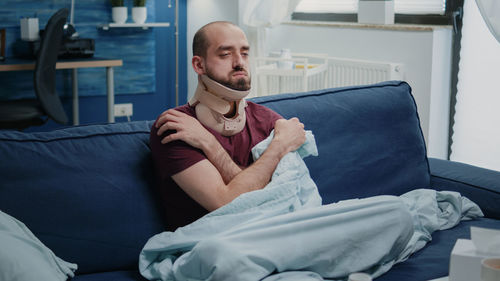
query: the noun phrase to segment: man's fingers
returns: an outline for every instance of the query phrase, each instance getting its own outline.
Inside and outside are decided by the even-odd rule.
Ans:
[[[166,112],[169,116],[173,116],[178,118],[183,117],[189,117],[191,116],[185,113],[174,109],[169,109],[171,110],[167,110]]]
[[[160,126],[162,127],[159,127],[157,131],[157,135],[159,136],[165,133],[168,129],[168,123],[164,123],[164,124]]]
[[[165,115],[161,115],[157,120],[155,124],[156,128],[160,128],[162,126],[167,122],[168,122],[169,116],[168,118],[168,114],[163,114]]]
[[[158,128],[163,125],[166,121],[167,116],[168,112],[168,110],[160,114],[160,115],[157,119],[157,120],[155,124],[156,128]]]
[[[176,121],[177,119],[178,118],[184,116],[188,116],[188,115],[184,113],[174,109],[170,109],[166,111],[165,111],[161,114],[160,115],[155,124],[156,128],[158,128],[162,126],[165,123],[169,121]]]
[[[177,131],[182,128],[181,124],[177,123],[179,122],[171,121],[167,121],[158,129],[157,134],[159,136],[165,133],[166,131],[171,130],[175,130]]]
[[[168,131],[174,131],[160,141],[163,144],[170,142],[174,140],[182,140],[194,147],[200,147],[204,140],[206,140],[206,133],[208,133],[199,122],[196,118],[182,112],[175,110],[168,110],[157,119],[157,135],[161,136]]]
[[[160,117],[156,122],[156,128],[158,129],[157,134],[160,135],[164,133],[165,131],[178,128],[179,127],[174,125],[180,122],[180,118],[177,116],[173,115],[170,113],[166,113],[166,114]]]
[[[163,138],[161,141],[162,144],[165,144],[172,141],[180,139],[179,133],[173,133]]]
[[[293,120],[294,122],[298,122],[297,123],[300,127],[304,128],[304,124],[301,122],[300,121],[297,117],[294,117],[289,120]]]

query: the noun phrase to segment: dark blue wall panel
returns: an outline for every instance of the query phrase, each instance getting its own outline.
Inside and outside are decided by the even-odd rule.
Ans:
[[[97,27],[111,21],[111,8],[109,0],[75,0],[74,24],[81,38],[91,38],[95,39],[95,57],[118,58],[123,59],[123,66],[114,68],[116,103],[134,103],[134,114],[131,120],[153,120],[160,112],[175,105],[175,0],[147,0],[148,16],[146,22],[170,22],[170,27],[157,27],[144,30],[140,28],[119,28],[104,30]],[[63,7],[70,8],[71,0],[3,0],[0,9],[0,28],[5,28],[7,32],[7,58],[27,53],[27,45],[19,44],[20,30],[19,18],[37,16],[39,20],[40,29],[43,29],[47,21],[54,12]],[[78,69],[80,105],[80,124],[107,122],[106,104],[106,73],[104,68]],[[0,99],[12,99],[34,97],[32,86],[32,71],[22,71],[24,72],[0,73]],[[187,98],[186,61],[186,0],[179,0],[179,103],[185,103]],[[62,97],[68,115],[71,116],[71,70],[59,70],[58,75],[58,92]],[[29,130],[44,130],[60,127],[50,121],[47,125]],[[124,0],[129,9],[129,17],[127,22],[131,22],[131,10],[132,0]],[[117,122],[125,121],[125,118],[117,118]]]

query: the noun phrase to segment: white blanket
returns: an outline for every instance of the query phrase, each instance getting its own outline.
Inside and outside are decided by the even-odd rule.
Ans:
[[[454,192],[437,192],[433,190],[415,190],[400,197],[390,196],[381,196],[343,201],[323,206],[315,184],[310,177],[302,157],[318,154],[312,132],[307,132],[307,142],[296,152],[287,154],[279,164],[270,183],[264,189],[243,194],[227,205],[174,232],[165,232],[154,236],[148,241],[140,255],[139,266],[142,275],[151,280],[304,280],[343,279],[351,272],[364,271],[376,277],[387,271],[396,263],[407,259],[410,254],[422,248],[431,238],[430,233],[455,225],[463,218],[468,219],[483,215],[476,204]],[[256,159],[261,155],[272,139],[273,135],[251,150]]]

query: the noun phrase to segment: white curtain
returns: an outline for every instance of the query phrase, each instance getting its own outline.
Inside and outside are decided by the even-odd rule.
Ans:
[[[251,47],[252,45],[252,56],[261,56],[265,55],[265,51],[267,32],[267,28],[275,26],[290,18],[291,13],[292,14],[300,0],[247,0],[245,1],[239,1],[240,7],[243,12],[242,17],[242,23],[246,26],[248,39]]]
[[[495,170],[500,170],[500,88],[498,84],[500,77],[500,45],[492,33],[498,34],[498,17],[499,10],[498,5],[499,0],[485,1],[477,1],[486,16],[484,20],[474,0],[464,0],[464,14],[459,69],[457,89],[458,87],[455,120],[450,159],[456,161],[467,163]],[[496,19],[496,21],[488,21],[488,19]]]
[[[495,37],[500,44],[500,0],[476,0],[477,5],[482,16],[490,31]]]
[[[240,16],[246,32],[249,43],[251,47],[250,51],[251,57],[267,56],[268,51],[266,50],[267,30],[272,27],[278,25],[284,21],[289,20],[291,15],[295,9],[300,0],[240,0],[239,2],[240,8]],[[255,80],[254,80],[249,98],[250,97],[256,96],[259,91],[258,88],[262,86],[262,84],[258,85],[255,84]],[[255,74],[255,65],[251,64],[251,73]]]

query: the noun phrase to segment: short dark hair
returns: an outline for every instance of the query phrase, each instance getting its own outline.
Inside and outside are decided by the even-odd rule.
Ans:
[[[206,34],[206,29],[210,26],[216,24],[226,24],[236,26],[234,23],[227,21],[216,21],[207,24],[200,28],[195,34],[193,40],[192,50],[193,52],[193,56],[197,56],[206,57],[206,52],[209,46],[209,42],[207,37]]]

